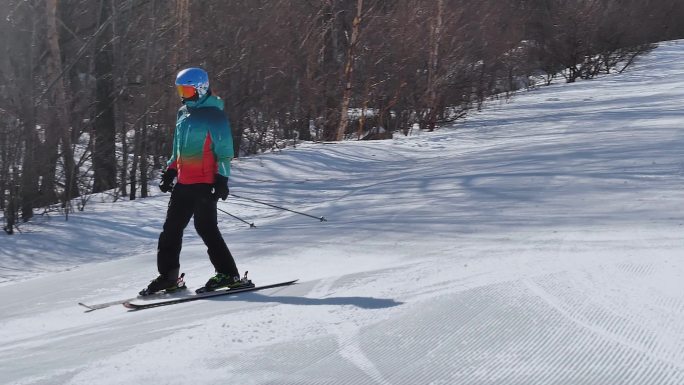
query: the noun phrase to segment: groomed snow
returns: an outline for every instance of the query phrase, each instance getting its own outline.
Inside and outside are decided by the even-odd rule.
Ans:
[[[261,285],[299,277],[299,285],[260,292],[133,312],[118,305],[87,313],[77,302],[93,304],[131,297],[155,275],[156,239],[165,215],[168,194],[131,202],[91,202],[85,212],[72,213],[68,222],[55,215],[22,227],[23,233],[0,237],[0,384],[89,384],[470,384],[676,385],[684,383],[684,73],[684,42],[666,42],[626,73],[569,85],[559,84],[518,95],[508,103],[495,103],[466,121],[436,132],[388,141],[312,144],[234,162],[231,192],[327,218],[327,223],[232,197],[219,208],[257,224],[253,229],[221,213],[220,227],[241,268]],[[191,225],[183,242],[182,268],[191,287],[199,286],[213,273],[204,248]]]

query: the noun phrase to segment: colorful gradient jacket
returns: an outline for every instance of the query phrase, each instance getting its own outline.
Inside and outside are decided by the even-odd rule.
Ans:
[[[178,110],[176,126],[174,136],[172,155],[167,164],[168,168],[172,168],[178,171],[178,184],[214,183],[215,174],[220,174],[226,177],[230,176],[230,162],[234,155],[232,135],[230,125],[224,111],[224,101],[215,96],[209,95],[199,101],[188,101]]]

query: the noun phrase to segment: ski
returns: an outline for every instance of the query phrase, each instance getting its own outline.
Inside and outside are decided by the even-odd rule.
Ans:
[[[131,298],[129,299],[119,300],[103,303],[89,305],[82,302],[78,302],[78,306],[79,305],[86,308],[86,312],[89,312],[105,308],[116,305],[122,304],[136,299],[137,298]]]
[[[157,293],[142,297],[141,296],[101,303],[95,304],[88,304],[81,302],[77,304],[87,309],[86,312],[90,312],[101,309],[117,305],[120,305],[124,303],[142,299],[143,300],[165,299],[166,297],[174,298],[174,296],[180,294],[184,294],[188,292],[186,289],[179,290],[170,292],[163,292]]]
[[[257,291],[267,289],[291,285],[297,282],[299,280],[292,280],[269,285],[230,289],[221,289],[214,291],[201,293],[175,299],[166,300],[144,303],[137,303],[133,302],[135,299],[123,302],[123,306],[131,310],[140,310],[189,302],[202,299],[234,294]]]
[[[185,284],[184,279],[185,273],[182,273],[178,279],[177,283],[178,287],[174,289],[169,289],[156,293],[143,296],[140,295],[136,297],[102,303],[89,305],[79,301],[78,305],[85,307],[87,309],[86,312],[90,312],[101,309],[121,304],[143,298],[148,300],[159,299],[171,296],[175,294],[182,293],[186,292],[187,288]]]

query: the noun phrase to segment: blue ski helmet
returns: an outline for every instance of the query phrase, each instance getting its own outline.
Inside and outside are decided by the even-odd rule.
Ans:
[[[209,81],[207,72],[200,68],[188,68],[178,72],[175,83],[179,96],[184,100],[197,100],[203,98],[208,93],[209,87]]]

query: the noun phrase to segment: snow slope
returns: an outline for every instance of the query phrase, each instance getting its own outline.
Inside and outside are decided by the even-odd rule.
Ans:
[[[296,286],[135,312],[116,306],[87,313],[76,302],[97,303],[130,297],[155,276],[155,242],[164,217],[167,195],[131,202],[90,204],[87,212],[73,214],[67,223],[57,217],[24,227],[24,233],[0,239],[0,383],[5,384],[469,384],[684,384],[684,213],[684,111],[684,42],[664,43],[628,73],[570,85],[556,85],[518,95],[509,103],[497,104],[449,129],[391,141],[313,144],[235,162],[231,192],[328,218],[328,223],[232,198],[219,207],[257,224],[254,230],[222,213],[219,224],[240,266],[259,284],[301,278]],[[212,272],[203,246],[191,226],[186,233],[181,265],[190,286],[200,286]]]

